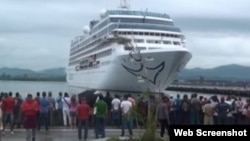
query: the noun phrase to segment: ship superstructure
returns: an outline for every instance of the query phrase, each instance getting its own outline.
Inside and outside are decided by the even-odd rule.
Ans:
[[[185,46],[185,39],[179,28],[175,26],[169,15],[151,12],[147,10],[143,11],[132,11],[126,1],[124,1],[119,10],[104,10],[101,12],[99,20],[92,20],[88,26],[84,27],[83,31],[83,35],[78,36],[73,40],[71,42],[70,57],[68,67],[67,81],[70,87],[75,89],[78,93],[85,89],[92,89],[108,91],[117,91],[140,92],[150,89],[152,91],[161,91],[166,89],[169,84],[175,79],[178,73],[188,62],[192,56]]]

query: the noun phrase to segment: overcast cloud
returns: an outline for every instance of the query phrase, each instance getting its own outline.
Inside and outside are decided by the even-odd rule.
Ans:
[[[119,0],[0,0],[0,67],[17,67],[38,70],[55,67],[66,67],[68,62],[70,45],[70,41],[77,35],[81,34],[82,27],[89,24],[90,20],[98,18],[100,11],[107,8],[109,9],[116,8],[119,4]],[[249,45],[250,33],[250,17],[249,10],[250,0],[131,0],[132,8],[136,10],[142,10],[147,8],[150,11],[165,13],[169,14],[175,22],[175,25],[181,28],[187,39],[187,46],[193,54],[193,58],[186,67],[190,68],[197,67],[209,68],[221,65],[236,63],[238,64],[250,66],[250,49]]]

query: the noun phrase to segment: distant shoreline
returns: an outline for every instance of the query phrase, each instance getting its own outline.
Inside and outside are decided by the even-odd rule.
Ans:
[[[53,79],[49,78],[46,78],[42,79],[38,78],[34,78],[28,79],[29,78],[25,79],[16,79],[12,78],[14,79],[0,79],[0,81],[30,81],[45,82],[66,82],[66,79],[64,78],[51,78]]]

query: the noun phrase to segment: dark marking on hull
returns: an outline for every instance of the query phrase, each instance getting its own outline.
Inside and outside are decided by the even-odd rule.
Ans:
[[[149,79],[148,77],[148,81],[155,85],[156,85],[156,82],[159,75],[164,69],[165,67],[165,61],[164,61],[155,67],[149,68],[151,67],[146,67],[145,69],[152,71],[154,71],[158,69],[158,70],[155,74],[153,78],[154,79]],[[128,67],[123,64],[122,63],[123,68],[126,68],[124,69],[133,75],[137,77],[138,76],[142,77],[143,79],[147,80],[147,76],[143,76],[139,74],[138,73],[143,71],[144,67],[144,65],[142,64],[140,64],[140,68],[136,70]]]

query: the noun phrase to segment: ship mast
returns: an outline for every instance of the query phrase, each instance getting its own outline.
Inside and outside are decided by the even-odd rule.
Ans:
[[[130,8],[129,1],[130,0],[120,0],[120,8],[123,9],[129,9]]]

